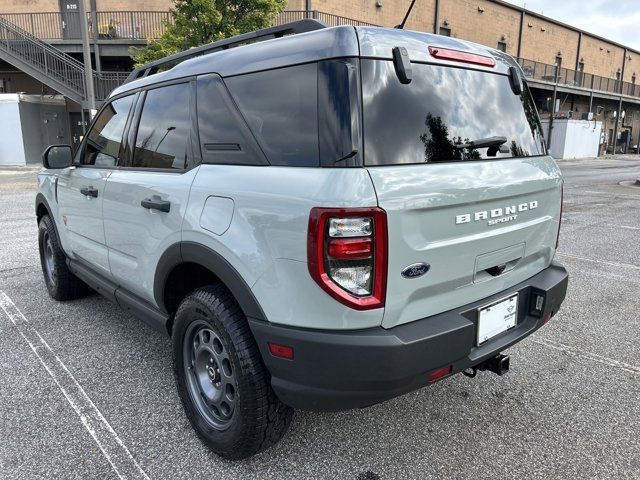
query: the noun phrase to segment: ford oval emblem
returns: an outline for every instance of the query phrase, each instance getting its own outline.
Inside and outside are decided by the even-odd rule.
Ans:
[[[410,265],[403,269],[401,273],[403,277],[410,279],[419,277],[427,273],[430,269],[430,265],[426,263],[416,263],[411,265]]]

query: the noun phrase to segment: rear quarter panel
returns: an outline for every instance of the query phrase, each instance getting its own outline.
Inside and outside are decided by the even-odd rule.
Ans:
[[[380,326],[384,309],[357,311],[346,307],[333,299],[312,280],[307,268],[307,233],[310,209],[314,207],[372,207],[378,204],[371,180],[366,170],[361,168],[321,168],[202,165],[193,183],[183,226],[182,240],[200,243],[220,253],[235,269],[251,288],[269,322],[301,327],[335,329],[352,329]],[[211,197],[227,198],[233,202],[232,218],[228,223],[229,201],[206,201]],[[218,225],[225,227],[229,222],[228,229],[212,227]]]

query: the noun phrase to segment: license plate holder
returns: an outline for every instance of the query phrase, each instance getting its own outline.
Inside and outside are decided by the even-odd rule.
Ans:
[[[477,340],[477,344],[480,346],[492,338],[514,327],[517,323],[518,292],[478,309]]]

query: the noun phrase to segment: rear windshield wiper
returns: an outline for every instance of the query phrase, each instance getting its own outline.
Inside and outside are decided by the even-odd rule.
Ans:
[[[455,145],[456,148],[461,149],[466,148],[471,149],[488,148],[487,156],[495,156],[499,150],[500,153],[509,153],[509,148],[503,145],[507,142],[507,138],[503,136],[494,136],[490,137],[478,139]]]

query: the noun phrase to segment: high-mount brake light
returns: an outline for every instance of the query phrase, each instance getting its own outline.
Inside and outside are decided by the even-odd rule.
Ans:
[[[435,58],[444,60],[448,60],[471,64],[490,67],[495,67],[496,61],[494,58],[482,55],[465,52],[451,49],[429,46],[429,53]]]
[[[379,208],[313,208],[310,213],[308,235],[308,266],[310,274],[319,286],[335,299],[347,306],[359,310],[379,308],[384,306],[386,290],[387,260],[387,233],[386,212]]]

